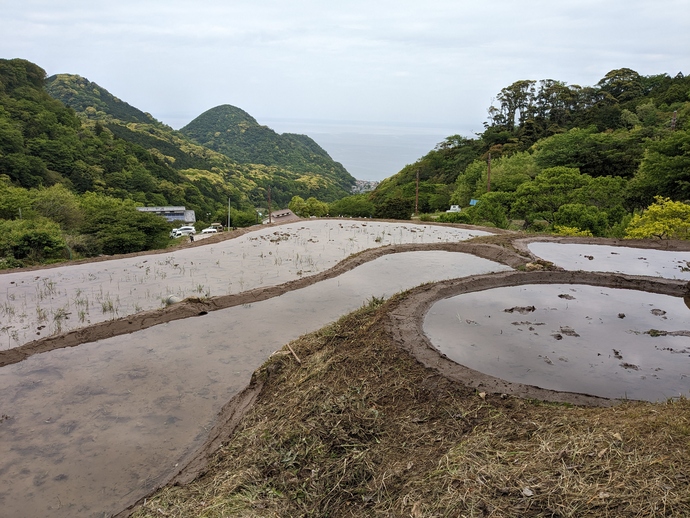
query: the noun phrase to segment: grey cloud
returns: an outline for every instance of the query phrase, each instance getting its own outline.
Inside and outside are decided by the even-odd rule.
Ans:
[[[57,2],[29,0],[5,3],[0,21],[0,46],[7,57],[25,57],[49,71],[80,74],[102,85],[114,94],[164,120],[166,114],[197,116],[201,110],[223,103],[235,104],[252,113],[279,117],[389,121],[449,122],[462,118],[465,125],[480,128],[492,97],[502,88],[519,79],[558,79],[571,84],[592,85],[612,68],[630,67],[644,74],[690,72],[690,23],[685,0],[564,0],[484,1],[432,0],[422,3],[410,0],[352,0],[340,3],[315,0],[152,1],[146,0],[101,3],[77,0]]]

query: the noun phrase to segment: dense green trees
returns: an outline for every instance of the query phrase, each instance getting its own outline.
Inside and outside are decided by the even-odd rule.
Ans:
[[[162,218],[153,214],[140,212],[136,208],[136,203],[130,200],[123,200],[95,193],[87,193],[81,197],[81,205],[84,215],[84,221],[80,228],[82,234],[93,237],[102,253],[109,254],[115,254],[128,253],[164,247],[168,241],[169,224]]]
[[[395,176],[385,180],[369,197],[381,214],[385,207],[412,203],[415,196],[416,172],[420,175],[420,210],[432,212],[439,209],[429,202],[428,187],[433,181],[436,192],[450,192],[449,202],[464,207],[461,213],[440,214],[439,220],[521,228],[622,237],[634,213],[640,213],[659,195],[678,201],[690,201],[690,78],[680,73],[673,77],[666,74],[644,77],[631,69],[611,70],[596,86],[584,87],[551,80],[520,80],[501,90],[491,108],[484,132],[473,139],[451,136],[414,164],[408,165]],[[488,176],[489,156],[491,160],[490,183]]]
[[[39,263],[67,257],[66,243],[62,235],[59,225],[45,218],[13,220],[0,219],[0,269],[22,266],[26,263]]]
[[[136,210],[136,203],[131,200],[123,200],[96,193],[75,194],[61,185],[31,189],[12,186],[8,177],[0,178],[0,268],[18,266],[51,260],[133,252],[161,248],[168,244],[170,226],[163,218]]]
[[[321,217],[327,215],[329,210],[329,204],[320,201],[313,197],[308,198],[306,201],[299,196],[294,196],[287,207],[296,215],[305,218],[312,217]]]
[[[369,200],[369,194],[363,193],[346,197],[329,204],[329,214],[332,216],[359,217],[370,218],[374,216],[375,205]]]
[[[387,198],[383,203],[375,206],[374,216],[377,218],[386,219],[410,220],[414,211],[414,203],[411,199],[400,196]]]
[[[640,205],[649,204],[656,195],[678,200],[690,200],[690,128],[673,132],[661,139],[650,141],[647,147],[645,155],[640,165],[639,170],[631,184],[633,195]]]

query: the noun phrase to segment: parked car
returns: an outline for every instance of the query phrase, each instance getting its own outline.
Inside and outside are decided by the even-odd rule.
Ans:
[[[209,234],[216,233],[219,231],[215,228],[213,227],[209,227],[204,229],[200,232],[203,234]]]
[[[196,234],[196,229],[192,226],[183,226],[176,229],[175,228],[174,233],[173,238],[178,238],[184,236],[192,235]]]

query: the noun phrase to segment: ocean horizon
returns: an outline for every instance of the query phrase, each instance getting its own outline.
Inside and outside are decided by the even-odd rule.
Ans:
[[[279,133],[294,133],[307,135],[315,141],[337,162],[341,163],[353,177],[359,180],[380,181],[396,174],[407,165],[414,163],[432,150],[450,135],[459,134],[466,136],[474,136],[472,131],[460,126],[406,123],[341,121],[266,118],[257,121]]]

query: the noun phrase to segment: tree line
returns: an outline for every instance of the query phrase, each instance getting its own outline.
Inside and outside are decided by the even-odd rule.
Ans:
[[[368,197],[380,217],[411,217],[416,201],[422,218],[541,231],[623,237],[629,224],[649,206],[664,200],[681,203],[690,201],[690,79],[679,73],[673,77],[665,74],[644,77],[629,69],[618,69],[610,72],[593,87],[570,86],[554,80],[521,80],[501,90],[489,110],[485,130],[474,139],[452,134],[425,156],[384,181]],[[460,213],[444,213],[451,203],[464,207]]]

